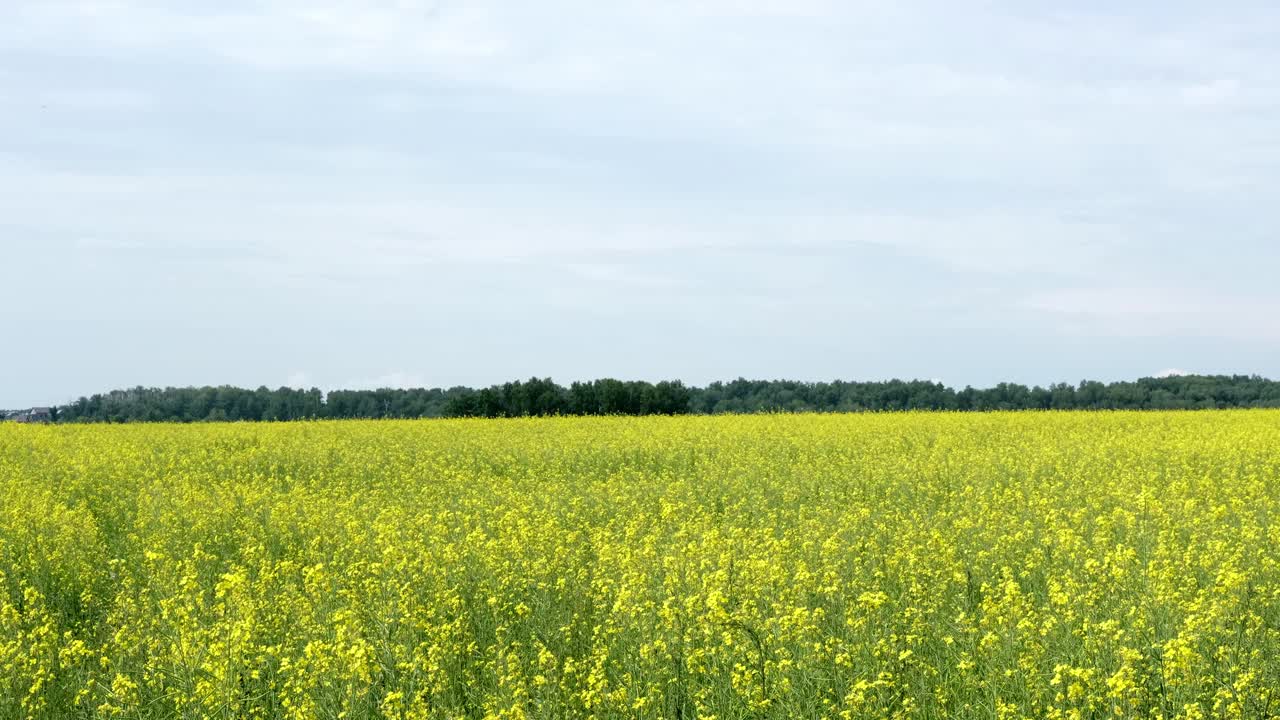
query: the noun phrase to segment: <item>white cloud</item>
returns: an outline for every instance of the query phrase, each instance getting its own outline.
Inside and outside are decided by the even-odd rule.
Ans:
[[[396,370],[373,377],[355,378],[337,387],[342,389],[363,390],[372,390],[388,388],[397,389],[407,389],[429,387],[428,383],[424,377],[418,374],[401,370]]]
[[[1122,337],[1220,338],[1239,340],[1275,342],[1280,339],[1280,329],[1273,320],[1280,315],[1280,298],[1273,295],[1245,296],[1226,291],[1212,292],[1179,288],[1155,287],[1097,287],[1056,289],[1032,293],[1021,301],[1021,307],[1052,317],[1062,331],[1075,335]]]
[[[1166,378],[1186,376],[1194,374],[1194,373],[1185,370],[1174,368],[1170,368],[1159,371],[1153,377],[1160,378]]]
[[[286,357],[265,378],[282,376],[295,362],[324,380],[365,373],[362,386],[423,384],[413,373],[364,371],[368,340],[330,357],[298,351],[331,326],[404,340],[377,353],[382,367],[411,367],[441,343],[460,350],[430,375],[466,376],[477,366],[465,349],[508,341],[483,334],[523,310],[527,346],[541,346],[547,332],[600,318],[650,319],[635,347],[662,347],[670,334],[695,362],[730,368],[751,352],[786,376],[807,337],[822,335],[832,367],[882,349],[894,364],[916,358],[888,328],[945,333],[960,325],[999,332],[996,342],[1056,334],[1102,358],[1123,340],[1208,347],[1206,337],[1274,349],[1280,301],[1267,270],[1280,263],[1271,193],[1280,175],[1275,129],[1280,112],[1280,10],[1268,3],[1150,5],[778,0],[635,1],[397,0],[238,0],[222,3],[115,0],[12,0],[4,5],[0,47],[13,69],[0,69],[0,189],[0,280],[23,287],[59,277],[64,315],[25,320],[14,340],[89,333],[126,311],[168,311],[211,367],[201,379],[253,361],[226,327],[271,326],[259,339]],[[1126,367],[1156,367],[1172,356],[1206,369],[1230,364],[1163,347]],[[575,336],[536,363],[553,373],[585,356]],[[112,372],[129,380],[162,353],[139,347],[140,361]],[[973,372],[950,365],[926,370],[965,384]],[[1054,363],[1041,344],[1010,364]],[[737,338],[749,339],[728,362],[714,359]],[[404,323],[429,325],[434,332],[405,337]],[[150,295],[158,286],[176,291],[158,303]]]
[[[1240,83],[1233,78],[1216,78],[1209,81],[1187,86],[1182,91],[1182,96],[1188,104],[1204,106],[1213,106],[1225,104],[1238,96],[1241,91]]]
[[[314,386],[309,374],[304,371],[294,371],[289,374],[285,382],[286,387],[297,389],[308,389]]]

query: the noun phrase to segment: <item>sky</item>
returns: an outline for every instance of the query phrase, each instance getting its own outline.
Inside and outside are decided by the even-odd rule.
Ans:
[[[52,403],[118,387],[221,384],[334,388],[484,385],[520,378],[736,379],[936,379],[955,386],[1135,378],[1170,371],[1280,375],[1280,7],[1271,0],[1079,2],[908,0],[366,0],[237,0],[159,3],[124,0],[4,0],[0,9],[0,408]]]

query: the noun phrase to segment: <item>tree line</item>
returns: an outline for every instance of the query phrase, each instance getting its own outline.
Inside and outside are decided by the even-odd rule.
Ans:
[[[1084,381],[1076,385],[1060,383],[1045,387],[1006,383],[983,389],[968,387],[958,390],[931,381],[815,382],[740,379],[693,388],[678,381],[651,382],[602,379],[562,386],[547,378],[533,378],[484,388],[341,390],[325,393],[318,389],[209,387],[167,388],[135,388],[95,394],[52,409],[55,422],[117,422],[278,421],[310,419],[367,418],[502,417],[562,415],[661,415],[775,412],[848,412],[926,410],[959,411],[1113,409],[1200,409],[1280,406],[1280,383],[1256,375],[1155,377],[1108,383]]]

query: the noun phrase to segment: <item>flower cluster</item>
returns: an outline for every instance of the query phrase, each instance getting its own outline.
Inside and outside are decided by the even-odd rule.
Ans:
[[[0,717],[447,718],[1258,718],[1280,714],[1280,411],[1202,413],[1042,413],[744,416],[106,426],[0,426]]]

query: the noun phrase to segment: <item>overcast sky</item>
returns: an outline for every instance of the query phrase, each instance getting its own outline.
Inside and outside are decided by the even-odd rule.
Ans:
[[[1271,1],[682,0],[492,0],[132,2],[128,0],[3,0],[0,16],[0,407],[62,402],[83,394],[136,384],[351,387],[488,384],[526,376],[661,378],[938,379],[953,385],[1132,378],[1170,370],[1280,374],[1280,7]]]

